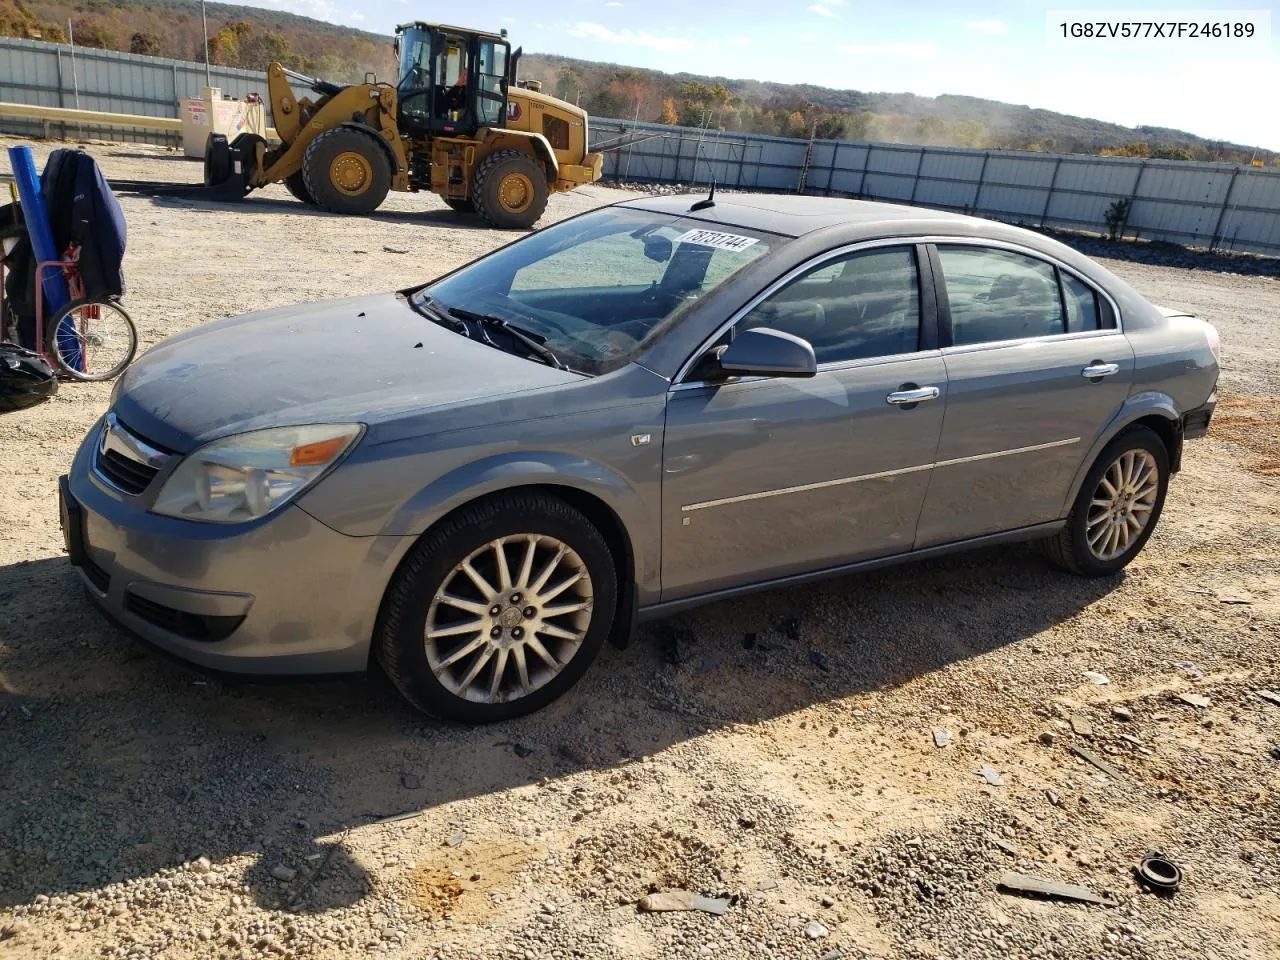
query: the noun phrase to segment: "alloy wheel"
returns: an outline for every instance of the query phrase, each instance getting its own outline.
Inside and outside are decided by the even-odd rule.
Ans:
[[[1150,522],[1158,497],[1160,482],[1159,468],[1154,456],[1145,449],[1130,449],[1121,454],[1105,471],[1092,495],[1086,528],[1086,537],[1089,549],[1097,560],[1108,562],[1124,554],[1141,535]]]
[[[571,547],[550,535],[524,534],[499,538],[481,546],[452,568],[434,595],[425,622],[425,646],[428,664],[437,681],[456,696],[477,703],[500,703],[523,698],[549,683],[571,662],[581,646],[591,623],[593,599],[591,577],[583,560]]]

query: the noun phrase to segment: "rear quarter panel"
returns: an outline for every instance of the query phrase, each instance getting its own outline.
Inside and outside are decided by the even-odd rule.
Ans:
[[[1186,316],[1167,317],[1157,308],[1134,294],[1131,298],[1116,298],[1121,304],[1124,331],[1133,349],[1135,363],[1129,396],[1113,420],[1097,439],[1082,463],[1063,508],[1064,516],[1074,501],[1084,477],[1104,447],[1126,427],[1146,417],[1158,416],[1177,424],[1185,413],[1204,404],[1213,394],[1219,375],[1219,366],[1209,347],[1204,321]]]

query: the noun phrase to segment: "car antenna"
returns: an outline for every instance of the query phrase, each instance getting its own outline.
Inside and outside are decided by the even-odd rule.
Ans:
[[[699,211],[705,209],[710,208],[715,206],[715,192],[716,182],[713,178],[708,196],[704,199],[696,202],[690,207],[690,211]]]

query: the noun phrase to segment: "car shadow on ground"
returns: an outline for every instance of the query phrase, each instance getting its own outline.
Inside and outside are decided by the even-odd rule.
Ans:
[[[12,612],[0,628],[0,765],[6,784],[0,815],[0,907],[29,902],[38,894],[85,891],[130,878],[151,877],[202,856],[215,860],[243,853],[256,855],[242,880],[262,906],[318,913],[358,902],[372,888],[370,872],[343,842],[347,831],[387,818],[427,816],[442,841],[464,825],[450,820],[449,804],[587,770],[608,771],[714,730],[779,717],[814,704],[875,693],[965,660],[1004,649],[1078,613],[1116,587],[1121,578],[1087,581],[1054,571],[1028,546],[998,548],[726,601],[644,627],[626,651],[608,647],[582,683],[561,700],[536,715],[488,727],[466,727],[429,720],[405,707],[380,673],[363,678],[266,683],[211,679],[145,649],[105,622],[83,597],[75,574],[61,557],[0,566],[0,605]],[[302,872],[291,883],[280,879],[286,865]]]

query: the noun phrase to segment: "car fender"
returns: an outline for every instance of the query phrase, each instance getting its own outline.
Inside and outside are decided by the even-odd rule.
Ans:
[[[1064,516],[1070,511],[1085,477],[1104,448],[1124,429],[1138,420],[1154,415],[1163,417],[1176,427],[1180,422],[1180,415],[1173,399],[1166,394],[1156,391],[1146,391],[1131,395],[1096,439],[1078,469],[1070,488],[1062,510]],[[1170,451],[1171,458],[1175,463],[1179,451]]]
[[[390,516],[382,533],[419,536],[448,514],[470,502],[506,490],[532,486],[562,487],[591,495],[605,504],[616,516],[630,544],[635,580],[643,596],[657,591],[659,554],[657,536],[658,522],[642,496],[623,476],[600,462],[563,452],[522,450],[496,454],[459,466],[431,481]]]

